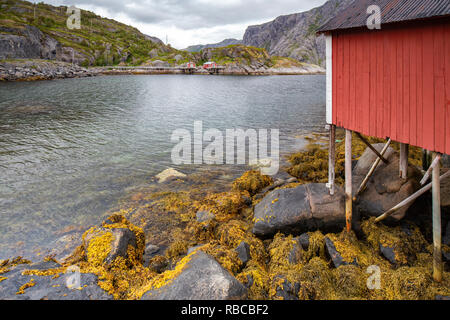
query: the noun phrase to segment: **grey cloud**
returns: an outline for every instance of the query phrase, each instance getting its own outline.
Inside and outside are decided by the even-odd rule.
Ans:
[[[61,4],[68,5],[88,5],[101,8],[112,14],[123,13],[132,20],[139,23],[156,24],[160,24],[166,26],[173,26],[177,28],[187,30],[213,27],[222,25],[242,23],[249,21],[263,20],[265,19],[270,20],[279,15],[300,12],[315,6],[321,5],[326,0],[280,0],[276,1],[266,0],[233,0],[229,1],[197,0],[133,0],[129,1],[111,0],[48,0],[48,2],[57,5]]]

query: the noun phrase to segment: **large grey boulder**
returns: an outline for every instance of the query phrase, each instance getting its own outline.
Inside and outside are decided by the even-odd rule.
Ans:
[[[69,289],[66,283],[71,283],[68,278],[72,274],[63,274],[59,277],[54,279],[53,275],[46,276],[26,275],[21,274],[26,270],[41,270],[43,271],[60,267],[60,264],[49,261],[30,265],[22,265],[18,266],[9,272],[1,275],[7,279],[0,282],[0,300],[111,300],[114,298],[98,286],[98,277],[93,274],[80,274],[80,287]],[[23,294],[17,294],[20,288],[25,284],[29,283],[33,278],[34,286],[25,289]]]
[[[337,188],[334,196],[329,196],[329,191],[325,184],[306,184],[295,188],[285,189],[279,189],[270,193],[259,203],[255,206],[254,213],[254,223],[253,233],[259,236],[267,237],[279,232],[299,234],[320,229],[320,230],[339,231],[345,226],[345,195],[341,188]]]
[[[360,214],[368,216],[379,216],[404,200],[417,191],[420,187],[419,183],[421,175],[419,170],[412,166],[408,166],[408,179],[403,179],[399,177],[399,154],[390,147],[385,156],[389,163],[380,163],[374,174],[369,181],[365,190],[357,199],[355,205]],[[377,157],[373,151],[367,148],[358,162],[353,171],[353,192],[355,194]],[[390,218],[391,221],[397,221],[403,219],[410,206],[406,206],[394,214]],[[384,144],[375,144],[374,147],[380,152],[384,146]]]
[[[201,251],[193,253],[190,260],[184,267],[182,271],[177,277],[161,288],[149,291],[143,295],[142,300],[232,300],[245,299],[247,294],[247,289],[227,271],[212,257]]]

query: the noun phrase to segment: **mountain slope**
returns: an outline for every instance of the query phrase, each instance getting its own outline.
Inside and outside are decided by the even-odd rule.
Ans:
[[[272,55],[287,57],[293,58],[300,61],[324,66],[325,62],[325,43],[324,36],[317,36],[316,31],[321,25],[336,15],[354,1],[352,0],[329,0],[323,5],[306,12],[277,17],[274,21],[259,25],[248,27],[244,35],[243,42],[246,45],[264,48]]]
[[[199,52],[204,49],[210,48],[214,48],[225,47],[231,45],[235,45],[242,44],[243,41],[242,40],[232,39],[226,39],[218,43],[213,44],[201,45],[197,45],[189,46],[188,48],[184,49],[189,52]]]
[[[18,0],[0,0],[0,59],[49,59],[75,63],[86,66],[96,66],[116,64],[129,64],[138,65],[152,57],[175,52],[171,47],[165,46],[161,40],[142,34],[137,29],[107,18],[103,18],[89,11],[81,10],[81,30],[69,30],[66,25],[68,15],[66,6],[57,7],[42,3],[34,5],[30,2]]]

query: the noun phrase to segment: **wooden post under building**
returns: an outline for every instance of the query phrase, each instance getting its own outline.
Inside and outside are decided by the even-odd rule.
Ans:
[[[335,160],[336,150],[335,146],[336,140],[336,126],[334,125],[329,125],[329,132],[330,130],[329,139],[329,180],[328,187],[330,191],[330,195],[334,195],[335,193]]]
[[[432,178],[433,216],[433,277],[435,281],[440,282],[442,281],[442,257],[441,244],[442,240],[441,217],[440,184],[440,165],[436,165],[433,169]],[[438,154],[434,153],[434,158],[439,158]]]
[[[408,166],[409,150],[409,146],[410,145],[401,143],[400,145],[400,149],[399,176],[403,179],[407,179],[408,177]]]
[[[346,129],[345,148],[345,183],[346,205],[346,226],[347,232],[350,232],[352,228],[352,208],[353,204],[352,185],[352,131]]]

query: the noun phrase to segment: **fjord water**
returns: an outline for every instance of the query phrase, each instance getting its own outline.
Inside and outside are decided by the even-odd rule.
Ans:
[[[323,76],[275,76],[266,77],[161,75],[157,76],[115,76],[22,83],[0,83],[0,260],[15,255],[31,255],[31,248],[45,245],[56,238],[59,230],[69,226],[87,226],[97,223],[105,212],[117,205],[118,201],[137,186],[149,184],[154,175],[171,166],[187,173],[199,169],[187,166],[178,167],[171,164],[171,151],[174,145],[169,138],[175,129],[193,130],[193,121],[203,121],[204,130],[215,128],[221,130],[237,128],[280,129],[280,147],[282,155],[296,150],[296,136],[323,130],[325,119],[325,80]],[[242,173],[243,167],[227,167],[233,177]]]

